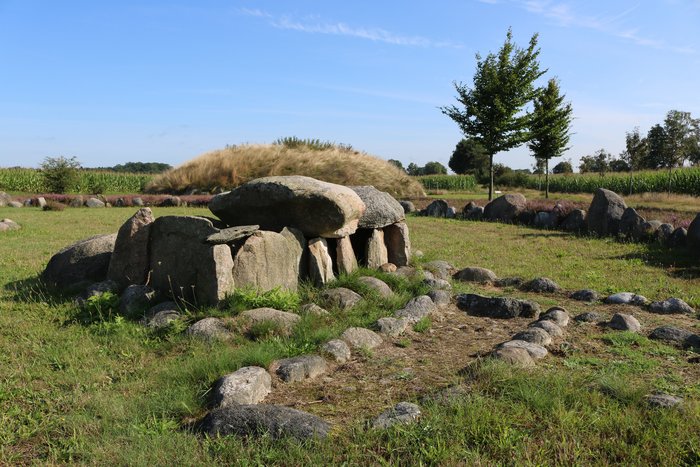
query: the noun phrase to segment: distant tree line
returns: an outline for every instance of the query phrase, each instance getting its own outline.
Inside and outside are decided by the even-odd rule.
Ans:
[[[111,167],[100,167],[86,170],[99,170],[119,172],[151,174],[160,173],[172,168],[172,166],[166,163],[152,162],[128,162],[123,164],[119,164]]]
[[[387,161],[404,171],[409,175],[413,176],[430,175],[438,175],[447,174],[447,168],[439,162],[433,161],[426,163],[425,166],[419,166],[414,163],[409,163],[405,169],[401,162],[395,159],[390,159]]]

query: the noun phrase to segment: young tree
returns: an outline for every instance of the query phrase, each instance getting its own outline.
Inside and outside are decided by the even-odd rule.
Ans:
[[[78,171],[82,165],[75,157],[67,158],[63,156],[58,157],[47,157],[40,165],[45,184],[48,191],[52,193],[62,194],[75,187],[79,176]]]
[[[566,160],[558,163],[553,167],[552,172],[554,174],[564,174],[573,173],[573,168],[570,160]]]
[[[581,159],[581,163],[579,166],[580,173],[597,172],[602,178],[609,169],[609,161],[611,156],[605,149],[601,149],[591,156],[583,156]]]
[[[655,169],[667,167],[673,162],[668,158],[667,143],[667,137],[666,132],[663,126],[659,124],[655,124],[647,133],[647,149],[646,166],[649,168]]]
[[[642,137],[638,127],[635,127],[633,131],[626,133],[626,146],[624,151],[620,155],[620,159],[626,162],[630,166],[630,170],[639,170],[645,168],[647,149],[647,142],[646,138]]]
[[[676,166],[682,166],[684,162],[698,152],[700,143],[700,136],[698,132],[699,125],[698,120],[692,119],[690,112],[683,112],[676,110],[672,110],[668,112],[664,121],[664,128],[666,136],[666,154],[665,161],[669,170]]]
[[[413,176],[418,176],[423,175],[423,168],[414,163],[409,163],[406,169],[408,175]]]
[[[405,172],[406,170],[403,166],[401,162],[401,161],[394,159],[388,159],[388,162],[393,165],[402,170]]]
[[[451,170],[458,174],[469,174],[476,175],[477,172],[484,172],[488,167],[489,158],[484,149],[478,142],[471,138],[460,140],[457,144],[448,164]]]
[[[430,162],[426,163],[422,170],[422,174],[427,175],[433,175],[437,174],[438,175],[447,174],[447,168],[440,163],[435,161]]]
[[[554,79],[549,79],[547,86],[535,98],[530,128],[531,136],[528,146],[537,161],[544,161],[545,185],[545,199],[549,194],[549,162],[551,158],[559,157],[569,148],[570,132],[572,117],[572,105],[564,102],[565,95],[560,94],[558,82]]]
[[[473,80],[473,88],[455,81],[454,86],[458,94],[457,99],[461,107],[453,105],[439,108],[442,112],[456,122],[465,136],[473,138],[483,146],[489,157],[489,201],[493,196],[494,181],[493,158],[496,153],[514,148],[523,144],[529,140],[529,126],[530,116],[523,112],[525,105],[533,99],[538,92],[533,83],[546,71],[540,71],[538,59],[537,34],[533,35],[526,50],[517,46],[512,41],[512,32],[509,28],[505,42],[497,54],[489,53],[484,60],[478,53],[476,57],[476,70]]]

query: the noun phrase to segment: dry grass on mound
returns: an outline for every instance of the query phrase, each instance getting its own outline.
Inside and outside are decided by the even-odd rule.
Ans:
[[[219,189],[228,190],[256,178],[279,175],[303,175],[329,182],[348,186],[359,185],[371,185],[398,198],[420,196],[424,196],[422,185],[388,162],[370,155],[352,150],[336,147],[320,150],[312,150],[306,147],[291,148],[281,145],[241,145],[207,153],[166,172],[153,179],[146,188],[147,193],[183,193],[189,190],[196,189],[210,192]]]

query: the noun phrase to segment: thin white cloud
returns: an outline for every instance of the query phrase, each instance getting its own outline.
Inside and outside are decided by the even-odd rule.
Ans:
[[[276,17],[264,11],[256,9],[239,9],[240,14],[267,19],[270,25],[279,29],[290,30],[312,34],[319,34],[352,37],[395,45],[429,48],[463,48],[462,44],[449,41],[439,41],[420,36],[405,36],[396,34],[380,28],[369,28],[353,26],[340,22],[326,22],[316,18],[307,17],[299,19],[288,16]]]

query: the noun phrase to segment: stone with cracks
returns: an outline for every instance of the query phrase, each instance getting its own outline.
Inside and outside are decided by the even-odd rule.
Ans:
[[[276,374],[284,381],[288,383],[302,381],[308,379],[312,379],[326,372],[327,366],[325,359],[317,355],[304,355],[295,357],[283,359],[273,363],[273,367]]]
[[[540,316],[539,320],[547,320],[552,321],[556,324],[561,327],[567,327],[569,320],[569,315],[567,311],[563,308],[554,306],[550,308],[544,313]]]
[[[394,313],[394,317],[406,319],[411,324],[415,324],[423,318],[428,316],[436,310],[436,305],[428,295],[422,295],[412,299],[403,307],[405,308],[399,310]]]
[[[354,233],[366,208],[360,197],[351,189],[343,186],[317,180],[309,177],[295,175],[293,176],[277,176],[260,178],[249,182],[231,191],[214,196],[209,204],[209,209],[218,217],[231,226],[258,224],[262,229],[278,231],[285,227],[291,227],[301,230],[306,237],[338,238]]]
[[[382,297],[386,298],[394,296],[394,293],[390,287],[383,281],[377,278],[369,276],[363,276],[358,278],[358,282],[363,283],[371,289],[375,291]]]
[[[154,218],[150,208],[141,208],[121,226],[117,234],[113,253],[110,260],[107,277],[116,282],[122,289],[130,284],[141,285],[146,283],[149,267],[149,245],[150,231]]]
[[[160,329],[168,327],[170,323],[179,319],[182,315],[176,310],[170,309],[168,310],[164,310],[158,311],[151,315],[147,315],[142,322],[146,326],[150,328],[156,329]]]
[[[533,359],[525,348],[515,347],[502,347],[494,350],[490,355],[491,357],[519,367],[526,368],[533,367],[535,364]]]
[[[337,339],[332,340],[327,342],[321,347],[321,352],[326,355],[331,357],[335,362],[340,363],[344,363],[348,361],[351,357],[351,351],[349,347],[343,340]]]
[[[497,279],[496,273],[488,269],[479,267],[468,267],[456,272],[453,276],[454,279],[464,282],[473,282],[487,284],[494,283]]]
[[[0,232],[5,231],[15,230],[19,230],[21,227],[19,224],[12,220],[8,218],[5,218],[0,221]]]
[[[339,288],[327,289],[321,293],[321,299],[329,306],[334,306],[342,310],[348,310],[357,304],[362,298],[359,294],[347,288],[337,287]]]
[[[299,230],[285,228],[280,233],[267,231],[257,231],[250,236],[246,240],[236,253],[232,267],[232,279],[236,288],[249,287],[264,291],[280,288],[285,290],[296,291],[301,278],[305,277],[307,269],[304,237]],[[229,249],[228,245],[216,245],[212,247]]]
[[[692,342],[698,338],[698,336],[689,331],[669,325],[664,325],[655,329],[649,334],[649,338],[684,347],[692,346]],[[696,339],[692,339],[694,335]]]
[[[521,340],[532,343],[544,346],[551,344],[552,338],[550,334],[545,330],[541,328],[537,327],[530,327],[515,334],[512,338],[512,340]]]
[[[248,237],[256,232],[260,229],[260,225],[247,225],[243,226],[239,226],[221,229],[221,230],[210,235],[206,238],[206,242],[213,245],[220,244],[230,244],[235,242],[240,239]]]
[[[383,340],[377,333],[365,328],[356,327],[352,327],[345,330],[342,334],[340,338],[348,344],[351,348],[360,349],[365,349],[370,350],[382,344]]]
[[[87,282],[91,283],[105,281],[117,234],[108,234],[91,237],[77,242],[62,249],[51,258],[42,274],[42,280],[51,285],[61,288],[70,288]]]
[[[220,378],[214,383],[211,393],[211,404],[215,407],[224,407],[232,405],[247,404],[257,404],[263,400],[271,391],[271,378],[268,372],[264,368],[252,366],[243,367],[234,372]]]
[[[360,198],[364,202],[366,209],[359,221],[358,228],[369,228],[373,229],[380,228],[399,222],[405,219],[405,215],[404,210],[400,203],[388,193],[379,190],[372,186],[349,186]]]
[[[676,298],[668,298],[668,300],[652,302],[649,306],[649,312],[661,314],[694,314],[695,310],[683,300]]]
[[[627,207],[623,199],[615,193],[606,189],[598,188],[595,193],[593,199],[589,208],[587,218],[588,230],[600,236],[615,235],[619,232],[622,215],[624,211]]]
[[[471,315],[503,319],[519,317],[537,318],[540,313],[540,308],[537,303],[528,301],[504,297],[487,297],[474,294],[460,294],[456,296],[457,307]]]
[[[351,241],[349,236],[338,238],[336,245],[336,262],[339,275],[340,274],[349,274],[358,269],[358,265],[357,258],[353,249]]]
[[[608,324],[609,327],[613,329],[618,330],[634,332],[639,332],[641,329],[641,325],[639,321],[633,316],[627,314],[615,313]]]
[[[388,251],[384,241],[384,231],[377,229],[373,229],[371,235],[367,241],[366,252],[366,261],[368,269],[377,269],[388,262]]]
[[[198,428],[202,432],[213,437],[231,435],[260,437],[267,435],[274,439],[290,437],[302,440],[313,438],[324,438],[328,436],[331,425],[317,416],[284,406],[262,404],[258,405],[232,405],[218,408],[212,411],[203,419]]]
[[[273,323],[282,333],[287,334],[291,333],[292,329],[299,321],[301,318],[298,314],[277,310],[272,308],[265,307],[261,308],[253,309],[241,312],[239,316],[249,327],[266,322]]]
[[[522,340],[511,340],[498,345],[497,349],[512,348],[520,348],[526,350],[533,359],[537,360],[545,357],[548,353],[547,349],[541,345],[529,342]]]
[[[659,227],[654,234],[654,240],[662,245],[666,245],[670,237],[674,230],[673,225],[668,223],[662,223]]]
[[[551,337],[562,337],[564,334],[564,332],[560,326],[553,321],[549,320],[540,320],[542,321],[537,321],[529,325],[530,328],[540,328],[547,332]],[[546,343],[541,345],[547,345]]]
[[[484,208],[483,219],[510,223],[514,222],[517,216],[526,209],[526,199],[522,194],[516,193],[503,195],[489,202]]]
[[[394,264],[396,267],[407,266],[411,256],[411,246],[408,227],[405,222],[399,222],[387,226],[383,229],[384,235],[384,240],[387,250],[388,262]]]
[[[430,291],[427,294],[431,299],[437,307],[443,307],[449,305],[451,302],[451,293],[446,290],[434,289]]]
[[[387,335],[391,337],[397,337],[404,333],[408,327],[409,323],[407,319],[403,318],[384,317],[377,320],[377,326],[381,334]]]
[[[384,412],[372,421],[372,427],[376,429],[385,429],[398,424],[406,425],[415,422],[420,417],[421,413],[420,407],[415,404],[407,402],[400,402],[390,409]]]
[[[309,262],[308,266],[309,276],[312,282],[319,287],[335,279],[333,268],[332,259],[329,253],[328,244],[325,238],[316,238],[308,241],[308,258]]]

